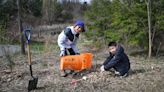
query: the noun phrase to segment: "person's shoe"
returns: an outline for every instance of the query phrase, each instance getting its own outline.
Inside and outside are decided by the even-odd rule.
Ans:
[[[121,75],[120,72],[116,71],[115,70],[115,75],[120,76]]]
[[[120,76],[120,78],[124,78],[128,76],[128,73],[123,74],[125,75]]]
[[[69,75],[63,71],[61,71],[60,74],[61,77],[67,77]]]
[[[74,76],[78,75],[78,73],[74,71],[73,73],[72,71],[72,76]]]
[[[71,70],[69,74],[74,74],[75,71],[73,70]]]
[[[64,72],[68,74],[71,74],[75,71],[71,70],[64,70]]]

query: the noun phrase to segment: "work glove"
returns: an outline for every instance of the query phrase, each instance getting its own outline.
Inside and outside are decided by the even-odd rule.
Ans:
[[[60,54],[60,57],[65,56],[65,51],[63,49]]]
[[[104,66],[103,64],[100,68],[101,72],[104,72],[105,71]]]

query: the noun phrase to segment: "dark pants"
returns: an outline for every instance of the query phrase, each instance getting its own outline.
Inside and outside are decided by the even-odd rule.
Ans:
[[[65,56],[66,54],[67,56],[69,51],[69,55],[74,55],[76,54],[72,48],[67,49],[65,51]]]

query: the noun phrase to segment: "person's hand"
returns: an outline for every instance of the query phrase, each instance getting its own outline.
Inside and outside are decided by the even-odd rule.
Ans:
[[[104,66],[103,64],[100,68],[101,72],[104,72],[105,71]]]
[[[62,52],[61,50],[60,57],[65,56],[65,51],[63,50]]]

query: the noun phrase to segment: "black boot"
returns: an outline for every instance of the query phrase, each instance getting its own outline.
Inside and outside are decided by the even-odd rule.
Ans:
[[[67,77],[68,75],[65,71],[61,71],[60,74],[61,77]]]

